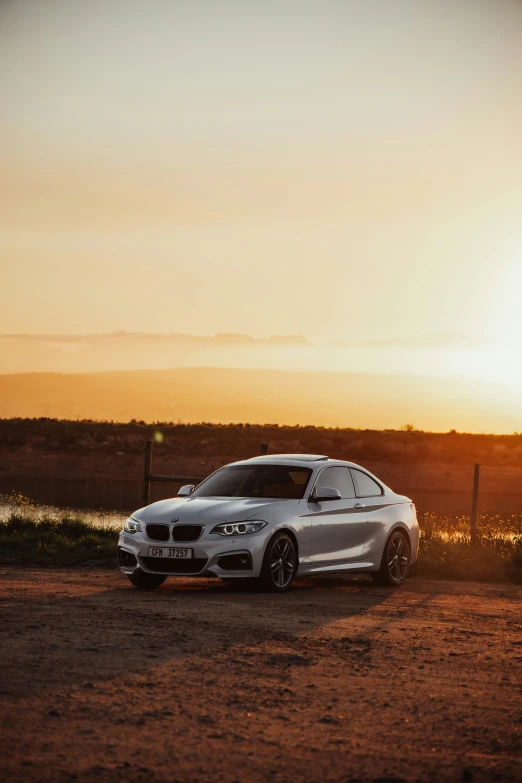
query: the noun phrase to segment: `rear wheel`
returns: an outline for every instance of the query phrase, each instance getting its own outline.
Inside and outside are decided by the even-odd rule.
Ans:
[[[138,570],[132,574],[128,574],[129,581],[136,587],[142,589],[151,590],[155,589],[163,584],[167,577],[165,575],[155,574],[151,574]]]
[[[275,535],[268,544],[265,552],[261,574],[261,579],[262,583],[266,589],[275,592],[284,592],[290,588],[293,577],[297,569],[297,553],[295,544],[292,538],[286,533],[282,532]]]
[[[401,531],[396,531],[391,535],[386,544],[379,571],[371,573],[374,582],[379,585],[390,586],[397,586],[403,583],[408,573],[410,558],[410,547],[405,535]]]

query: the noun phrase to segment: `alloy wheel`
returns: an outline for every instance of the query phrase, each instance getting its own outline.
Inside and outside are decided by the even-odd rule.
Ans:
[[[404,581],[408,571],[409,563],[409,557],[408,546],[403,535],[397,533],[390,540],[387,553],[387,563],[389,573],[394,582],[398,584]]]
[[[296,555],[294,547],[290,539],[285,536],[278,539],[274,545],[270,553],[269,564],[270,573],[274,583],[278,589],[284,589],[289,586],[294,574],[296,563]]]

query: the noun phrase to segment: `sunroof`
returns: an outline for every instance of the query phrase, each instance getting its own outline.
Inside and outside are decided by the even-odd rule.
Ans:
[[[250,459],[271,461],[272,459],[306,462],[313,462],[328,459],[326,455],[298,454],[271,454],[252,458]]]

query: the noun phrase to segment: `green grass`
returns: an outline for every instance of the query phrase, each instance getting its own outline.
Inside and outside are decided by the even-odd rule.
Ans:
[[[19,496],[3,499],[3,509],[0,513],[0,564],[70,566],[88,563],[106,565],[115,564],[118,533],[123,519],[101,514],[91,515],[38,507]],[[444,517],[433,514],[421,514],[419,518],[421,533],[419,557],[411,571],[411,575],[448,579],[488,581],[510,581],[522,583],[522,515],[515,515],[501,519],[494,516],[479,517],[477,545],[471,546],[468,517]]]
[[[10,497],[10,503],[4,507],[6,512],[0,516],[0,562],[4,564],[43,565],[56,566],[79,565],[88,563],[107,564],[115,564],[118,532],[114,525],[104,521],[103,516],[95,521],[79,514],[73,514],[67,511],[57,513],[47,509],[39,509],[19,498],[13,503]]]

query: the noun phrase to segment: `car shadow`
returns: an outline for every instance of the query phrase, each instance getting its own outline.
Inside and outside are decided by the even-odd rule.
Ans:
[[[142,591],[132,587],[119,574],[94,572],[72,572],[48,571],[28,583],[20,571],[10,575],[8,595],[4,593],[1,631],[3,658],[0,693],[17,697],[54,688],[77,686],[89,689],[102,682],[139,673],[144,676],[160,664],[203,656],[216,655],[233,647],[243,651],[273,648],[295,648],[297,640],[310,639],[319,630],[329,626],[334,636],[339,623],[345,639],[347,632],[346,621],[387,601],[396,593],[393,589],[376,587],[367,577],[320,577],[297,579],[292,590],[283,594],[265,593],[248,585],[237,585],[212,579],[170,579],[157,591]],[[38,579],[45,581],[45,590],[39,590]]]

